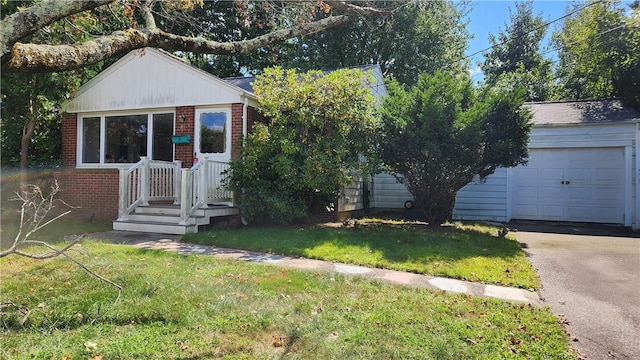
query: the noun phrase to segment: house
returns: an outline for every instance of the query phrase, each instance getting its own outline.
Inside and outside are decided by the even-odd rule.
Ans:
[[[257,100],[252,88],[250,78],[221,79],[186,63],[181,59],[161,50],[147,48],[132,51],[82,86],[65,106],[62,121],[62,169],[57,175],[63,200],[72,205],[81,207],[82,217],[114,220],[114,229],[168,233],[196,232],[199,225],[207,225],[212,217],[237,215],[236,195],[220,186],[229,161],[240,153],[243,136],[249,133],[256,122],[264,121],[257,109]],[[337,211],[362,208],[361,181],[347,187],[338,202]],[[380,99],[387,92],[378,65],[361,69],[372,70],[379,82],[371,89]]]
[[[513,219],[618,224],[636,229],[640,229],[640,157],[636,154],[640,141],[640,114],[632,109],[624,107],[618,100],[601,100],[599,101],[541,102],[524,104],[532,111],[534,127],[530,137],[528,165],[511,168],[501,168],[483,181],[475,180],[458,191],[454,212],[454,220],[484,220],[500,222],[507,222]],[[405,187],[388,174],[381,174],[374,178],[372,206],[380,208],[402,208],[405,201],[413,199]]]

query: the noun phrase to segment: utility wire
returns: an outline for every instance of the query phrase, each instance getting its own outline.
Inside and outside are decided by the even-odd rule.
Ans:
[[[527,34],[535,31],[541,28],[546,27],[551,24],[561,20],[570,16],[589,7],[599,3],[603,3],[603,0],[598,0],[583,7],[572,11],[566,14],[561,17],[534,28],[528,31]],[[490,50],[495,47],[505,44],[513,40],[514,39],[508,39],[504,41],[497,44],[495,44],[484,49],[476,52],[470,55],[465,56],[460,60],[464,60],[485,52],[486,51]]]
[[[541,55],[543,55],[552,52],[557,51],[565,47],[573,45],[578,43],[581,41],[576,41],[566,44],[564,44],[561,46],[547,50],[541,53]],[[628,25],[624,24],[623,24],[613,28],[607,29],[595,35],[596,36],[604,35],[604,34],[617,30],[624,28]],[[602,43],[605,44],[607,43]]]

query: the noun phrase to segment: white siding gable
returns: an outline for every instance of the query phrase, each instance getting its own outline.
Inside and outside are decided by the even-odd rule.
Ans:
[[[70,113],[158,108],[169,108],[179,106],[190,106],[241,103],[246,95],[253,97],[249,93],[199,69],[185,63],[171,55],[151,48],[132,51],[86,84],[82,86],[73,99],[65,105],[65,111]]]

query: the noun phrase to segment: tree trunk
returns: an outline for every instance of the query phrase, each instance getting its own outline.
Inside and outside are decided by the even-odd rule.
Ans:
[[[20,165],[20,188],[23,189],[27,186],[28,172],[28,161],[29,149],[37,121],[37,107],[38,109],[37,100],[37,77],[34,77],[32,82],[31,93],[29,99],[29,120],[23,129],[23,132],[21,140]]]

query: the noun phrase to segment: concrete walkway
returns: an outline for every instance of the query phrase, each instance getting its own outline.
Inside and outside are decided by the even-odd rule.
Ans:
[[[229,259],[267,264],[280,267],[316,271],[331,272],[389,282],[394,284],[452,292],[524,303],[542,307],[543,303],[538,293],[522,289],[483,284],[405,272],[374,268],[302,258],[297,258],[249,251],[223,248],[179,242],[177,236],[171,235],[110,231],[103,233],[89,234],[91,238],[110,241],[114,243],[131,245],[137,248],[171,251],[182,254],[210,255],[222,259]]]

